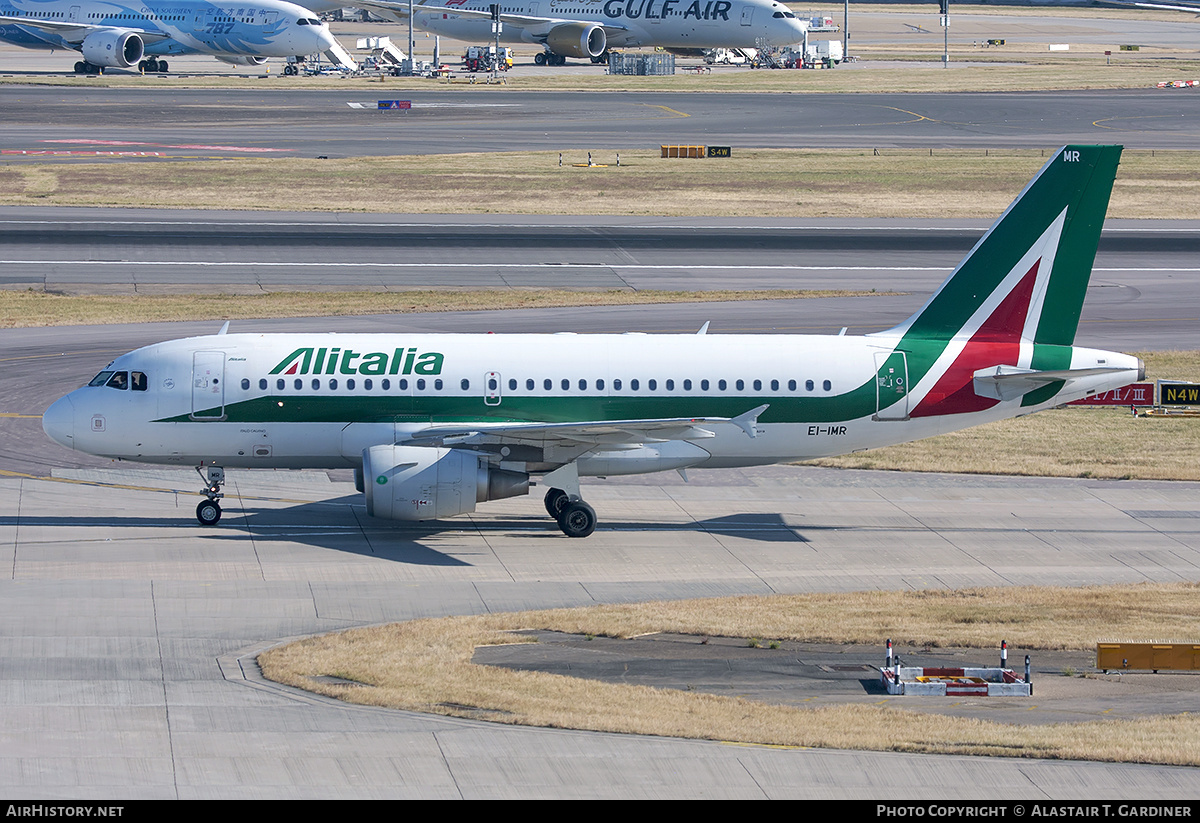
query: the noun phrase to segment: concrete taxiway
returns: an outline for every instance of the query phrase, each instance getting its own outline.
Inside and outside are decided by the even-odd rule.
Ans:
[[[0,784],[22,797],[811,797],[980,798],[1004,796],[1186,798],[1200,794],[1200,772],[1188,768],[774,749],[509,727],[340,705],[261,682],[252,660],[257,651],[282,639],[364,624],[431,616],[728,594],[1195,580],[1200,561],[1199,484],[909,475],[781,467],[689,474],[690,484],[673,474],[587,483],[602,525],[586,542],[562,538],[534,496],[485,505],[474,515],[413,527],[372,521],[345,472],[231,472],[224,518],[217,529],[199,529],[192,516],[199,481],[191,471],[115,464],[63,450],[40,437],[36,415],[53,398],[87,378],[116,350],[189,332],[201,324],[160,324],[150,327],[0,330],[5,359],[4,394],[25,417],[0,417],[0,551],[9,574],[0,583]],[[557,312],[394,316],[373,321],[396,329],[569,323],[675,326],[696,307],[637,307],[561,315]],[[789,322],[814,323],[831,309],[817,301],[795,301]],[[1129,709],[1128,694],[1089,695],[1096,713]],[[718,327],[729,303],[703,307]],[[1143,324],[1140,343],[1151,348],[1157,336]]]

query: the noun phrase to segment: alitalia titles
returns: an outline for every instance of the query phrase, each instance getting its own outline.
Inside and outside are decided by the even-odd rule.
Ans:
[[[390,352],[377,352],[361,353],[349,348],[333,347],[307,347],[296,349],[284,358],[270,371],[271,375],[306,375],[310,374],[383,376],[388,375],[441,375],[445,355],[437,352],[420,352],[415,348],[397,348]]]

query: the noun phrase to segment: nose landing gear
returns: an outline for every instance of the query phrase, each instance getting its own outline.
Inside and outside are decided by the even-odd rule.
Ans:
[[[205,480],[205,487],[202,492],[207,498],[198,504],[196,511],[197,521],[203,526],[213,526],[218,523],[222,515],[222,511],[218,501],[224,496],[221,489],[225,481],[225,475],[222,467],[215,466],[201,467],[196,468],[198,474]]]

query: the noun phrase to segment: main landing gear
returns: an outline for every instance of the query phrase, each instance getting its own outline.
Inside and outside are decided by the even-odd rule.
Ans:
[[[218,501],[224,496],[221,488],[226,480],[223,467],[213,466],[197,467],[197,472],[205,482],[205,487],[202,492],[207,498],[199,503],[196,510],[196,517],[201,526],[215,526],[221,518],[222,511]]]
[[[595,529],[597,520],[595,510],[580,498],[572,499],[564,490],[557,488],[550,488],[545,497],[545,507],[549,515],[555,519],[563,533],[569,537],[588,537]]]
[[[160,60],[156,57],[151,57],[139,62],[139,70],[148,73],[168,73],[168,62],[164,60]]]

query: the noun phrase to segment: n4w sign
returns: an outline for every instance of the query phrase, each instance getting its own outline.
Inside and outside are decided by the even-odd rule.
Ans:
[[[1184,383],[1164,383],[1160,383],[1161,405],[1200,405],[1200,384]]]
[[[1071,402],[1067,405],[1092,406],[1154,406],[1154,383],[1148,382],[1131,384],[1127,386]]]

